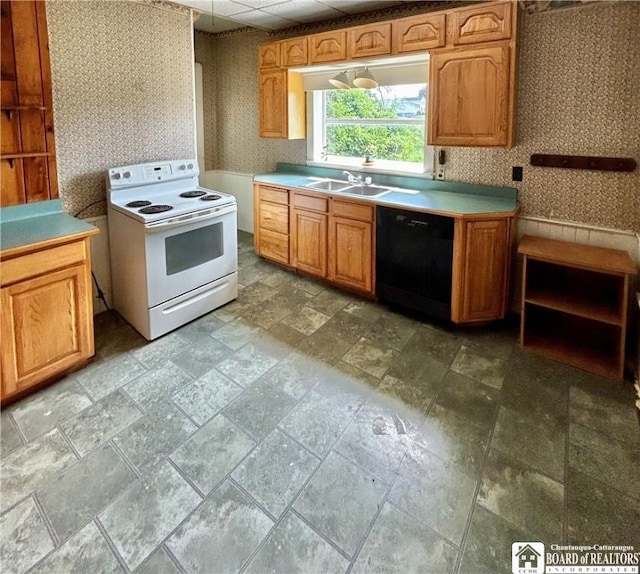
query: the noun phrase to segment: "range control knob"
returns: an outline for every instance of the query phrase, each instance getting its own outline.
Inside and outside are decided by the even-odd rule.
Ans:
[[[121,179],[121,174],[118,172],[117,172],[112,175],[113,180],[114,179],[117,180]]]
[[[194,166],[192,165],[194,164],[190,163],[187,165],[187,169],[190,170],[192,170]]]
[[[123,177],[128,179],[129,178],[131,177],[131,173],[130,171],[126,171],[123,173]]]
[[[184,171],[186,168],[187,167],[183,164],[179,166],[179,169]]]

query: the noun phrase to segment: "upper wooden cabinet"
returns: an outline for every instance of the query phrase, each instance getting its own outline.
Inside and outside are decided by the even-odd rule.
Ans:
[[[309,36],[309,63],[312,64],[345,60],[347,57],[347,34],[345,30],[336,31],[313,35]]]
[[[512,37],[513,18],[515,9],[511,2],[491,3],[472,8],[466,8],[453,11],[448,15],[451,44],[455,46],[481,43],[485,42],[505,40]]]
[[[430,59],[429,116],[428,144],[433,145],[456,146],[512,146],[512,125],[514,81],[512,60],[513,50],[508,44],[481,48],[434,53]]]
[[[259,79],[259,97],[260,137],[269,138],[292,139],[301,139],[305,137],[305,96],[302,84],[302,76],[298,73],[290,72],[285,69],[260,71]]]
[[[393,21],[393,41],[392,50],[394,54],[400,54],[439,48],[445,46],[446,40],[446,17],[444,13],[437,14],[427,14],[400,19]]]
[[[301,37],[288,40],[282,42],[282,64],[284,67],[303,66],[308,64],[308,41],[307,37]]]
[[[347,59],[387,55],[391,54],[391,22],[349,28],[347,32]]]
[[[1,129],[0,206],[4,206],[51,199],[58,197],[57,169],[56,165],[51,86],[51,80],[45,3],[37,1],[10,2],[3,0],[0,4],[1,44]]]
[[[259,45],[259,69],[271,69],[280,67],[282,61],[281,42],[274,42],[269,44]]]

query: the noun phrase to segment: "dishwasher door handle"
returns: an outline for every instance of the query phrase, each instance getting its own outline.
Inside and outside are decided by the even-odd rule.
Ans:
[[[413,219],[409,221],[408,225],[414,227],[417,225],[425,227],[429,225],[429,223],[424,221],[416,220]]]

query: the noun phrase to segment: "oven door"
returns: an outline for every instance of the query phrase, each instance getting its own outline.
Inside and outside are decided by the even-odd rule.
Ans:
[[[145,225],[146,270],[149,307],[153,307],[237,271],[237,208],[235,204],[222,206]]]

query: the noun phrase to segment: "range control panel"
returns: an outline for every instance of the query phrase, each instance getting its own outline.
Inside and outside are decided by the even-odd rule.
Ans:
[[[195,177],[199,174],[198,164],[196,159],[186,159],[184,160],[175,160],[158,163],[154,163],[138,164],[113,168],[109,169],[107,175],[107,184],[110,189],[122,188]]]

